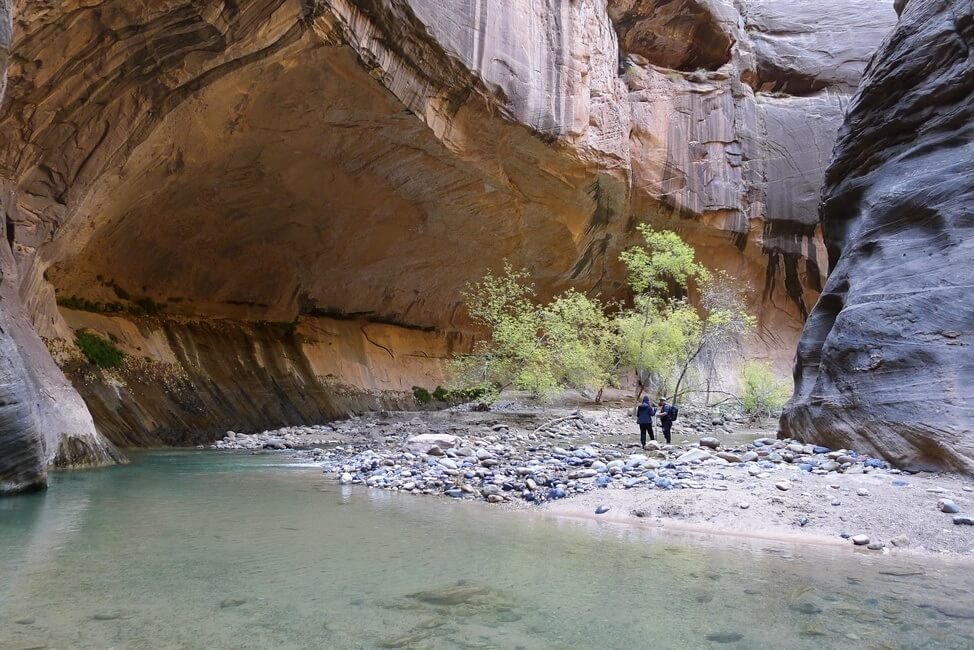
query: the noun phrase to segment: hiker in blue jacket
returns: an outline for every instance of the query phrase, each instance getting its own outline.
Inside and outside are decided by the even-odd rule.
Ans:
[[[650,440],[655,440],[653,429],[652,419],[656,413],[656,409],[652,405],[648,396],[644,396],[642,402],[637,406],[636,413],[636,420],[640,430],[640,436],[641,444],[644,448],[648,440],[646,438],[648,434]]]

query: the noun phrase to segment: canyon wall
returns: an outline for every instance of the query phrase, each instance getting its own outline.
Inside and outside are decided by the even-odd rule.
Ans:
[[[748,284],[760,330],[746,345],[747,353],[789,367],[798,333],[826,275],[817,218],[818,191],[844,107],[869,56],[896,19],[890,1],[581,0],[574,2],[511,0],[274,0],[200,3],[187,0],[54,2],[15,0],[9,84],[0,111],[0,183],[16,300],[3,311],[32,324],[84,396],[100,430],[120,445],[192,442],[221,428],[289,425],[400,399],[412,384],[436,385],[444,357],[472,340],[458,290],[504,260],[528,268],[545,297],[571,286],[610,298],[626,295],[619,255],[641,221],[674,229],[696,245],[705,261]],[[131,365],[124,376],[83,366],[73,348],[74,331],[79,327],[117,338]],[[323,374],[308,358],[326,355],[310,330],[358,326],[334,338],[333,359],[355,359],[356,372]],[[388,353],[361,355],[370,326],[386,331]],[[274,349],[292,362],[252,373],[249,364]],[[172,366],[165,374],[136,377],[132,368],[155,363]],[[280,405],[253,409],[246,393],[279,397]],[[179,376],[188,399],[169,394],[163,376]],[[31,368],[57,369],[43,349]]]
[[[6,242],[0,245],[0,494],[43,488],[46,484],[46,472],[49,465],[71,467],[115,462],[122,459],[114,447],[100,436],[84,403],[56,365],[26,317],[20,300],[18,271],[14,259],[16,243],[12,223],[5,219],[3,225]],[[9,4],[4,0],[0,4],[0,99],[4,95],[8,61],[17,54],[8,50],[11,42],[11,17]],[[13,197],[7,187],[0,191],[0,206],[5,214]]]
[[[795,396],[781,419],[784,433],[834,446],[863,448],[911,469],[948,468],[974,474],[974,256],[974,7],[969,0],[901,0],[896,6],[902,13],[897,28],[876,54],[851,105],[827,173],[821,218],[832,270],[823,295],[807,322],[798,351]]]

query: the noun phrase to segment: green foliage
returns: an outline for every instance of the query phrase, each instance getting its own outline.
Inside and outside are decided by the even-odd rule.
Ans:
[[[692,364],[729,347],[736,338],[753,328],[756,320],[746,312],[744,291],[734,285],[724,273],[712,274],[695,259],[695,250],[671,231],[656,231],[642,224],[639,229],[646,243],[645,247],[633,247],[622,253],[620,259],[628,269],[630,286],[634,297],[634,307],[617,315],[617,327],[620,337],[619,360],[624,364],[635,369],[643,385],[655,378],[662,392],[672,384],[674,401],[678,400],[680,388],[687,376]],[[701,293],[699,309],[671,295],[670,288],[688,289],[692,282]]]
[[[438,385],[432,392],[422,387],[416,386],[411,388],[416,401],[422,404],[428,404],[434,401],[452,404],[456,404],[478,400],[485,395],[485,391],[480,387],[466,388],[448,389]]]
[[[87,330],[83,329],[76,332],[75,339],[76,343],[89,362],[103,369],[112,369],[121,366],[125,357],[124,353],[107,340]]]
[[[467,312],[475,322],[492,329],[508,321],[526,319],[534,309],[532,301],[534,294],[534,286],[526,283],[528,275],[526,270],[514,270],[510,263],[505,261],[502,276],[488,272],[480,282],[467,285],[462,294],[466,301]]]
[[[151,316],[157,315],[163,312],[165,308],[164,304],[155,302],[151,297],[143,297],[133,301],[136,308],[133,311],[144,315]]]
[[[679,365],[680,361],[691,354],[699,339],[703,323],[697,311],[685,301],[673,301],[669,303],[656,303],[647,316],[646,303],[651,301],[647,296],[636,296],[636,309],[623,311],[617,318],[620,340],[619,355],[623,364],[636,369],[643,376],[654,376],[665,382]]]
[[[447,390],[437,386],[437,391],[442,391],[443,397],[442,401],[450,403],[461,403],[473,401],[482,401],[487,394],[485,390],[479,387],[464,389],[457,389]],[[436,391],[434,391],[434,396],[436,395]]]
[[[586,296],[572,289],[557,297],[541,309],[542,346],[547,353],[550,374],[554,377],[556,387],[568,387],[592,391],[597,391],[614,382],[613,370],[615,366],[617,339],[616,329],[606,313],[606,307],[597,299]]]
[[[782,410],[790,395],[791,390],[790,383],[775,376],[768,362],[752,362],[745,363],[742,371],[743,381],[743,388],[742,405],[745,412],[753,416],[765,414],[769,416]]]
[[[73,295],[67,297],[57,296],[56,303],[60,306],[74,310],[98,313],[120,313],[126,311],[133,314],[151,316],[158,315],[166,309],[164,304],[155,302],[151,297],[145,297],[134,300],[128,307],[119,301],[105,302],[92,301],[83,297]],[[122,290],[116,290],[116,295],[128,295]]]
[[[654,296],[668,289],[670,283],[685,290],[691,280],[702,280],[709,277],[709,271],[695,260],[695,250],[672,231],[657,231],[645,224],[641,224],[637,227],[645,242],[645,246],[629,248],[620,255],[620,259],[627,268],[630,287],[635,295],[647,295]]]
[[[106,303],[91,301],[82,297],[72,295],[68,297],[57,297],[56,302],[59,306],[78,311],[85,311],[97,313],[116,313],[124,311],[124,306],[118,302],[112,302]]]
[[[626,267],[634,306],[624,309],[570,289],[546,304],[538,304],[526,270],[515,270],[506,262],[502,274],[489,273],[463,292],[471,318],[489,332],[489,338],[476,344],[472,354],[452,360],[451,367],[457,386],[482,391],[485,399],[510,386],[543,397],[563,388],[597,391],[616,382],[619,366],[634,368],[644,386],[651,381],[660,389],[671,386],[675,400],[684,381],[695,374],[690,365],[709,359],[712,370],[717,353],[732,348],[737,338],[753,328],[756,320],[746,312],[745,292],[722,273],[712,273],[696,260],[695,250],[672,231],[658,231],[644,224],[638,228],[646,244],[627,249],[619,257]],[[696,289],[700,298],[695,306],[682,296]]]
[[[449,401],[451,391],[446,389],[441,386],[437,386],[432,395],[433,399],[438,401],[445,402]]]
[[[427,404],[431,402],[433,398],[431,394],[427,389],[417,386],[413,386],[412,391],[416,400],[421,404]]]
[[[452,369],[459,388],[480,390],[483,399],[508,386],[531,392],[535,397],[544,397],[561,388],[599,390],[612,379],[611,370],[614,364],[614,329],[602,303],[572,290],[557,297],[548,304],[536,304],[532,287],[526,283],[527,273],[505,263],[503,275],[488,274],[479,282],[468,286],[463,292],[471,318],[490,332],[489,338],[476,344],[472,354],[453,360]]]

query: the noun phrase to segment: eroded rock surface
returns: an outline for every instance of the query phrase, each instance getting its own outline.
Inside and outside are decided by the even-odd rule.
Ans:
[[[410,0],[248,1],[230,3],[93,1],[76,3],[14,2],[14,58],[0,119],[0,179],[24,314],[52,347],[72,341],[74,328],[57,309],[87,304],[148,332],[195,319],[227,322],[233,331],[253,331],[247,322],[318,322],[338,318],[397,327],[430,340],[425,358],[413,343],[369,360],[364,372],[336,380],[373,391],[372,377],[409,360],[416,377],[434,377],[440,367],[444,338],[470,341],[457,290],[505,258],[530,270],[544,295],[573,285],[614,297],[625,294],[618,252],[633,241],[635,223],[648,221],[676,229],[697,246],[706,262],[751,284],[760,328],[748,352],[787,364],[807,309],[817,298],[824,272],[815,208],[820,181],[847,93],[871,49],[894,18],[890,0],[853,0],[812,20],[803,3],[715,0],[544,3]],[[72,373],[102,427],[120,442],[157,439],[198,420],[177,404],[151,405],[164,386],[117,385],[118,377]],[[263,394],[324,378],[286,367],[245,384]],[[202,394],[228,380],[188,352],[177,363]],[[320,396],[285,420],[271,408],[262,426],[289,424],[336,407],[313,385],[302,394]],[[130,356],[168,362],[163,351],[121,342]],[[243,347],[232,358],[248,358],[265,343],[230,337]],[[409,374],[396,372],[397,381],[379,384],[409,390]],[[346,358],[339,348],[361,339],[337,337],[335,358]],[[238,407],[226,406],[224,428],[233,425]],[[217,427],[222,412],[210,404],[209,426]]]
[[[974,7],[966,0],[916,0],[898,5],[903,11],[897,28],[875,56],[841,130],[827,178],[822,215],[823,229],[832,269],[824,294],[808,320],[799,348],[795,396],[781,421],[785,433],[833,446],[853,444],[915,469],[937,467],[974,473],[974,305],[970,293],[974,278],[974,123]]]
[[[117,451],[97,434],[90,414],[79,396],[53,361],[25,316],[18,291],[19,279],[14,259],[15,245],[14,226],[8,218],[0,225],[5,241],[0,246],[0,495],[45,488],[47,481],[47,466],[52,465],[69,467],[102,464],[122,460]],[[7,0],[0,0],[0,100],[4,94],[11,38],[11,9]],[[0,206],[6,214],[12,196],[7,190],[0,193]]]

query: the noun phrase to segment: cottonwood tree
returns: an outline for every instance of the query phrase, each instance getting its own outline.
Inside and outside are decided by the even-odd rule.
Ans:
[[[696,260],[694,249],[672,231],[657,231],[644,224],[638,227],[646,245],[629,248],[619,256],[628,271],[629,284],[633,294],[633,308],[621,312],[616,319],[619,336],[619,361],[636,371],[641,391],[655,379],[664,393],[672,383],[672,402],[677,402],[681,395],[680,390],[693,364],[705,354],[711,353],[731,343],[754,326],[756,320],[746,312],[743,289],[738,288],[724,273],[712,274]],[[696,285],[701,295],[699,308],[693,307],[685,297],[673,295],[686,293],[692,283]]]
[[[503,389],[510,387],[528,391],[536,397],[545,397],[560,389],[574,388],[599,394],[604,386],[612,381],[616,347],[614,327],[602,302],[573,290],[567,291],[545,304],[536,302],[534,289],[525,270],[516,270],[506,262],[502,274],[487,273],[478,283],[469,284],[463,292],[468,315],[489,332],[489,337],[476,343],[471,354],[459,357],[453,361],[454,381],[464,388],[480,388],[492,400]]]
[[[463,291],[469,316],[490,334],[476,343],[471,353],[453,360],[455,383],[467,390],[481,390],[489,401],[505,388],[514,387],[542,398],[567,387],[593,393],[598,401],[605,386],[616,384],[621,367],[634,368],[642,389],[656,381],[664,391],[672,387],[673,402],[677,401],[691,368],[699,359],[725,347],[754,326],[754,318],[746,313],[743,291],[722,273],[712,274],[696,260],[694,250],[675,233],[639,226],[645,244],[625,250],[620,257],[627,269],[634,305],[626,309],[569,289],[546,304],[538,302],[526,270],[516,270],[507,262],[500,274],[489,273]],[[696,307],[685,297],[692,283],[702,296]]]

